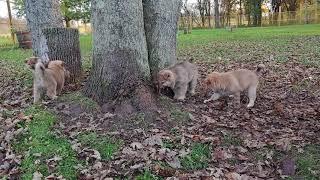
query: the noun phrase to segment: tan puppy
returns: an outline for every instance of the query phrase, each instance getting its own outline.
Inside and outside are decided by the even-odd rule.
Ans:
[[[174,92],[174,99],[180,100],[184,100],[186,96],[187,91],[189,90],[190,94],[193,95],[195,94],[195,90],[197,83],[198,73],[197,66],[191,63],[187,62],[181,62],[160,71],[157,75],[157,81],[159,90],[165,87],[170,87]]]
[[[246,106],[249,108],[253,107],[256,99],[256,92],[259,81],[258,80],[258,76],[261,72],[261,70],[266,66],[259,64],[256,71],[252,71],[245,69],[241,69],[234,71],[223,73],[214,72],[210,74],[206,78],[203,83],[203,88],[205,92],[212,91],[214,92],[209,99],[204,101],[205,103],[216,100],[223,96],[230,95],[235,96],[237,102],[240,106],[240,93],[248,89],[249,104]]]
[[[25,61],[26,66],[32,70],[34,71],[35,70],[35,66],[38,61],[39,58],[37,57],[29,57],[31,58],[27,58]],[[45,67],[47,68],[48,67],[48,63],[44,64]],[[49,62],[50,64],[50,61]]]
[[[64,66],[64,62],[59,60],[51,61],[48,64],[46,69],[45,65],[37,58],[37,63],[33,64],[35,57],[31,57],[27,63],[31,69],[34,68],[34,103],[36,103],[40,100],[43,93],[46,92],[46,94],[49,98],[54,99],[57,97],[57,94],[60,94],[63,88],[66,79],[69,75],[69,71],[66,70]]]

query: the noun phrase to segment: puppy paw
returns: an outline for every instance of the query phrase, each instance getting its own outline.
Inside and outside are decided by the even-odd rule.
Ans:
[[[174,97],[174,99],[176,99],[178,101],[184,101],[185,99],[185,97]]]
[[[247,108],[251,108],[255,105],[253,104],[249,104],[248,103]]]
[[[55,95],[55,96],[50,97],[51,100],[55,100],[59,97]]]

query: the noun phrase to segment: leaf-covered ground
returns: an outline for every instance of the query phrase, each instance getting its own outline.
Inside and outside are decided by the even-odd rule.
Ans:
[[[106,112],[104,107],[99,107],[91,100],[82,96],[80,92],[67,91],[58,101],[46,103],[41,106],[31,106],[31,73],[23,66],[23,60],[30,55],[29,51],[4,49],[0,51],[1,88],[0,93],[0,138],[1,142],[0,153],[0,176],[25,179],[41,179],[49,176],[49,179],[103,179],[107,178],[130,179],[172,179],[176,177],[180,179],[278,179],[288,177],[295,179],[318,179],[320,173],[320,25],[310,26],[291,26],[279,28],[261,28],[237,29],[233,32],[222,30],[198,30],[189,35],[179,34],[179,58],[183,59],[193,57],[199,67],[202,79],[208,73],[214,71],[225,71],[241,68],[255,69],[258,64],[262,63],[266,65],[266,69],[261,78],[255,108],[246,109],[247,97],[243,95],[241,108],[234,107],[232,98],[223,99],[207,104],[202,103],[205,98],[200,94],[181,103],[176,102],[166,97],[160,97],[159,101],[167,110],[159,109],[159,116],[150,122],[146,120],[145,114],[139,114],[129,120],[122,120],[115,115]],[[87,42],[90,37],[82,37],[82,43]],[[83,52],[89,52],[89,49],[82,45]]]

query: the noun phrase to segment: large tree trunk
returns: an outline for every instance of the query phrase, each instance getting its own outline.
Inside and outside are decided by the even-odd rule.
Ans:
[[[90,78],[85,89],[85,93],[101,104],[115,102],[111,105],[116,105],[121,102],[120,106],[130,109],[134,108],[137,111],[153,107],[154,99],[150,89],[146,84],[150,77],[150,70],[148,62],[148,54],[143,19],[143,6],[141,0],[123,0],[119,1],[109,0],[92,0],[93,45],[93,65]]]
[[[28,21],[28,26],[32,34],[32,40],[34,55],[41,58],[45,62],[49,61],[48,54],[48,47],[46,43],[46,40],[42,32],[42,28],[57,27],[63,27],[63,20],[62,16],[60,12],[60,6],[58,0],[25,0],[26,13],[27,23]]]
[[[149,62],[151,74],[153,75],[159,71],[159,70],[164,68],[175,63],[177,58],[176,55],[176,45],[177,47],[176,37],[178,29],[178,24],[177,24],[180,12],[180,8],[182,4],[182,0],[143,0],[144,19],[144,23],[149,57]],[[183,17],[181,20],[184,21]]]
[[[219,0],[214,0],[214,4],[215,8],[214,6],[215,16],[215,28],[220,28],[220,20],[219,5]]]
[[[70,82],[76,82],[81,76],[81,58],[79,38],[79,33],[77,29],[65,28],[48,28],[43,30],[43,35],[44,33],[46,40],[47,38],[47,43],[49,51],[49,59],[52,60],[63,60],[65,63],[67,68],[70,72]]]

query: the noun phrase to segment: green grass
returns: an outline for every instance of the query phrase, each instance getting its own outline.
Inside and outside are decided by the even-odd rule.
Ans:
[[[13,46],[14,44],[10,36],[0,36],[0,47],[4,47]]]
[[[211,149],[210,151],[209,145],[197,143],[192,146],[190,154],[187,155],[180,160],[183,168],[190,170],[201,169],[205,168],[209,165],[208,164],[210,157]]]
[[[179,47],[182,47],[199,44],[207,44],[213,41],[221,40],[226,41],[241,41],[264,40],[271,40],[277,38],[284,39],[282,38],[295,37],[315,35],[320,35],[320,24],[314,24],[312,25],[298,25],[275,27],[262,27],[242,28],[238,28],[231,32],[224,29],[218,29],[212,30],[208,29],[198,30],[193,30],[191,34],[184,35],[180,30],[178,38]]]
[[[85,96],[80,92],[73,92],[71,93],[65,94],[59,97],[60,100],[63,101],[71,102],[77,104],[78,104],[83,108],[93,111],[93,110],[97,110],[98,106],[98,104],[96,102],[89,98]]]
[[[292,60],[294,56],[301,64],[312,67],[320,67],[320,62],[318,58],[320,55],[320,46],[318,44],[320,32],[320,24],[315,25],[301,25],[277,27],[238,28],[233,32],[226,31],[225,29],[211,30],[195,30],[190,34],[179,33],[178,40],[178,55],[185,57],[192,57],[197,61],[216,63],[225,63],[227,64],[233,61],[251,61],[260,62],[269,59],[270,55],[273,55],[273,60],[278,63],[285,63]]]
[[[149,171],[145,171],[143,174],[139,175],[136,177],[135,176],[135,180],[159,180],[163,178],[160,178],[155,175],[154,175]]]
[[[319,144],[315,144],[313,145],[307,145],[307,146],[303,148],[303,153],[298,153],[298,149],[296,148],[292,148],[289,152],[285,152],[277,150],[274,146],[268,146],[264,148],[258,149],[257,150],[252,152],[253,157],[254,155],[255,163],[259,162],[258,161],[262,162],[268,160],[266,156],[268,152],[269,153],[273,151],[272,156],[274,162],[280,162],[286,158],[287,156],[292,157],[292,158],[296,163],[296,175],[292,177],[289,177],[289,179],[296,179],[317,180],[319,176],[320,178],[320,146]]]
[[[298,155],[297,160],[297,175],[301,177],[302,175],[303,179],[310,180],[317,180],[320,176],[320,145],[310,145],[306,147],[305,147],[303,153]]]
[[[223,136],[223,138],[222,142],[224,146],[232,146],[230,145],[236,146],[240,146],[242,144],[242,140],[232,135],[228,134],[227,134]]]
[[[180,108],[177,107],[175,108],[170,109],[171,115],[170,114],[171,118],[172,118],[176,121],[181,122],[188,122],[186,121],[190,120],[189,113],[180,109]]]
[[[86,57],[91,56],[92,46],[92,35],[81,35],[80,38],[80,47],[82,56]]]
[[[16,48],[8,48],[4,49],[0,48],[0,73],[2,77],[11,78],[15,80],[21,80],[22,84],[27,86],[30,87],[32,86],[32,72],[26,67],[24,62],[26,58],[32,56],[32,52],[29,50],[23,50]]]
[[[30,123],[25,125],[28,127],[28,132],[18,139],[14,146],[15,151],[21,154],[25,155],[21,163],[22,176],[20,177],[23,179],[32,179],[33,173],[37,171],[44,175],[45,177],[51,174],[48,170],[47,162],[45,161],[56,156],[61,158],[61,160],[57,161],[57,165],[53,171],[67,179],[76,179],[77,171],[74,166],[80,163],[76,157],[76,153],[72,150],[71,145],[66,139],[55,136],[51,131],[52,126],[55,122],[56,118],[52,113],[40,107],[32,106],[26,110],[26,115],[33,115],[33,119]],[[40,156],[35,156],[35,154],[40,154]]]
[[[91,132],[93,133],[81,134],[78,137],[79,142],[84,145],[92,148],[96,150],[101,154],[101,158],[104,160],[108,160],[112,159],[114,153],[118,151],[122,143],[121,141],[112,139],[104,136],[99,136],[95,133]]]

